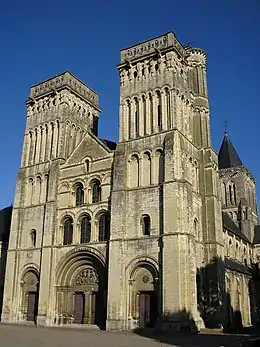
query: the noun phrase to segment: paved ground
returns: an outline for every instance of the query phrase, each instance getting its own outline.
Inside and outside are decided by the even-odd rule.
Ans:
[[[104,331],[88,330],[64,328],[54,328],[0,324],[0,347],[76,347],[84,346],[89,347],[158,347],[173,346],[188,347],[218,347],[222,346],[227,347],[234,347],[238,346],[244,337],[231,335],[213,335],[201,334],[197,336],[171,336],[151,335],[148,333],[142,335],[133,333],[106,332]]]

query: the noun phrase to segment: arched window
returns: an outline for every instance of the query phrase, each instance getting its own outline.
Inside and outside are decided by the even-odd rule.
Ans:
[[[156,183],[160,184],[163,183],[164,179],[164,159],[163,152],[160,150],[156,150],[155,155],[155,167],[156,179]]]
[[[30,236],[31,246],[35,247],[36,245],[36,231],[34,228],[32,231],[31,229]]]
[[[135,135],[138,136],[139,136],[139,102],[137,98],[134,99],[135,103]]]
[[[227,206],[227,198],[226,185],[224,182],[222,185],[222,196],[224,205]]]
[[[139,159],[137,155],[135,154],[131,156],[130,165],[129,182],[131,187],[138,187],[139,185]]]
[[[106,213],[101,213],[99,217],[98,229],[99,235],[99,242],[105,241],[109,240],[109,215]]]
[[[236,193],[236,187],[234,183],[233,185],[233,190],[234,202],[235,206],[237,204]]]
[[[151,133],[153,133],[153,99],[151,94],[149,94],[149,98],[150,112],[150,125]]]
[[[236,204],[236,188],[234,182],[231,182],[229,185],[229,196],[230,204],[232,205]]]
[[[91,185],[92,187],[92,203],[100,202],[101,200],[101,185],[99,181],[98,180],[94,180]]]
[[[86,159],[85,162],[85,166],[87,174],[88,173],[90,169],[90,163],[89,159]]]
[[[166,105],[166,109],[167,125],[168,129],[172,128],[171,127],[171,123],[170,106],[170,92],[168,88],[165,89]]]
[[[84,204],[84,191],[82,183],[76,183],[75,188],[76,202],[76,206],[79,206]]]
[[[161,131],[162,129],[162,118],[161,101],[161,97],[160,92],[158,92],[156,93],[157,99],[157,121],[158,131]]]
[[[34,183],[32,178],[31,177],[28,181],[27,192],[27,205],[31,205],[33,200],[32,201],[33,195],[33,183]]]
[[[64,231],[63,244],[66,245],[72,244],[73,238],[73,222],[71,218],[72,217],[67,217],[64,221],[63,227],[64,225]]]
[[[128,122],[128,139],[132,138],[131,137],[131,104],[129,100],[127,100],[126,103],[127,110]]]
[[[143,235],[148,236],[150,236],[151,229],[151,225],[150,216],[148,215],[143,215],[142,218],[142,229]]]
[[[230,184],[229,187],[229,192],[230,204],[233,204],[233,199],[232,188]]]
[[[147,129],[146,120],[147,117],[146,112],[146,100],[144,95],[142,95],[142,109],[143,119],[144,135],[148,134],[147,133]]]
[[[83,243],[89,243],[91,239],[91,218],[88,216],[84,216],[81,221],[81,237],[80,242]]]
[[[199,234],[198,225],[198,221],[196,217],[194,220],[194,231],[195,239],[198,240],[199,240]]]
[[[150,185],[151,183],[151,157],[149,152],[145,152],[143,155],[142,166],[143,166],[142,183],[145,186]]]
[[[42,181],[40,176],[37,176],[35,182],[34,199],[34,204],[39,204],[41,200],[41,189]]]

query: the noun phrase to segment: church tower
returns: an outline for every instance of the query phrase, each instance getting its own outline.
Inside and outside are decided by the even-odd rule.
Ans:
[[[221,183],[222,210],[228,213],[234,221],[236,223],[240,226],[241,230],[250,241],[253,242],[255,225],[258,225],[258,215],[256,201],[256,187],[254,178],[247,168],[243,164],[228,135],[225,131],[218,157],[219,165],[219,175]]]
[[[119,141],[115,153],[113,172],[113,185],[111,197],[111,233],[109,259],[108,308],[107,329],[130,329],[136,327],[147,327],[161,324],[167,328],[181,326],[189,315],[200,327],[202,322],[198,312],[196,274],[200,269],[223,255],[223,245],[221,223],[221,207],[218,191],[217,156],[210,146],[210,132],[209,111],[206,81],[206,55],[203,50],[184,46],[178,41],[174,34],[170,32],[158,37],[125,49],[121,50],[118,68],[120,76],[120,118]],[[222,280],[216,277],[216,281]]]
[[[39,300],[37,320],[38,324],[46,321],[47,303],[49,299],[50,277],[53,253],[58,206],[57,193],[60,172],[59,168],[71,154],[87,131],[91,131],[96,134],[99,114],[98,95],[69,72],[65,72],[53,78],[32,87],[30,91],[30,96],[26,102],[27,114],[21,165],[17,177],[7,261],[2,321],[7,322],[21,322],[26,320],[25,315],[26,307],[36,307]],[[22,279],[28,275],[28,282],[32,286],[28,289],[31,294],[30,298],[25,297],[21,299],[20,291],[24,284]],[[30,273],[26,273],[23,263],[30,264]],[[25,306],[20,309],[22,301]],[[31,312],[33,318],[36,312]]]

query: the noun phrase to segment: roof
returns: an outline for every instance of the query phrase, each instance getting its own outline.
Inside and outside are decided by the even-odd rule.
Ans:
[[[238,272],[246,274],[251,274],[252,272],[252,270],[246,265],[242,263],[236,261],[232,259],[225,257],[225,258],[224,262],[225,268]]]
[[[253,243],[256,244],[260,244],[260,225],[256,225],[258,226],[255,226],[254,233],[254,238]]]
[[[242,232],[238,226],[230,216],[227,212],[223,212],[222,210],[222,218],[223,228],[227,230],[235,235],[240,238],[247,242],[251,243],[251,242]]]
[[[117,143],[109,140],[99,138],[99,140],[100,140],[111,150],[115,150],[116,148]]]
[[[227,133],[225,131],[223,139],[219,152],[218,157],[219,169],[223,169],[235,167],[239,166],[243,166],[243,164],[236,151],[231,141],[228,137]]]
[[[9,238],[11,222],[12,212],[12,206],[10,206],[0,210],[0,241],[4,241],[8,242]]]

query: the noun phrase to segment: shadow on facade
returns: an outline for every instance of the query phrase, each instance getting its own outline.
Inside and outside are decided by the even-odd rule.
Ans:
[[[1,244],[0,253],[0,321],[1,319],[3,301],[4,287],[5,278],[6,266],[7,254],[9,239],[11,223],[12,211],[12,206],[8,206],[10,207],[5,208],[0,211],[0,246]]]
[[[225,282],[225,269],[224,262],[220,259],[216,257],[206,266],[197,270],[196,280],[197,284],[197,299],[198,311],[206,329],[199,330],[196,322],[191,313],[187,311],[171,312],[164,313],[161,309],[163,305],[159,305],[158,311],[160,312],[157,324],[154,329],[142,329],[138,328],[134,330],[134,333],[146,337],[157,340],[164,343],[181,346],[188,346],[192,345],[217,347],[218,346],[238,346],[249,337],[244,334],[259,334],[260,331],[259,326],[253,326],[249,328],[243,328],[241,312],[232,308],[230,294],[226,289]],[[250,309],[254,310],[253,301]]]

